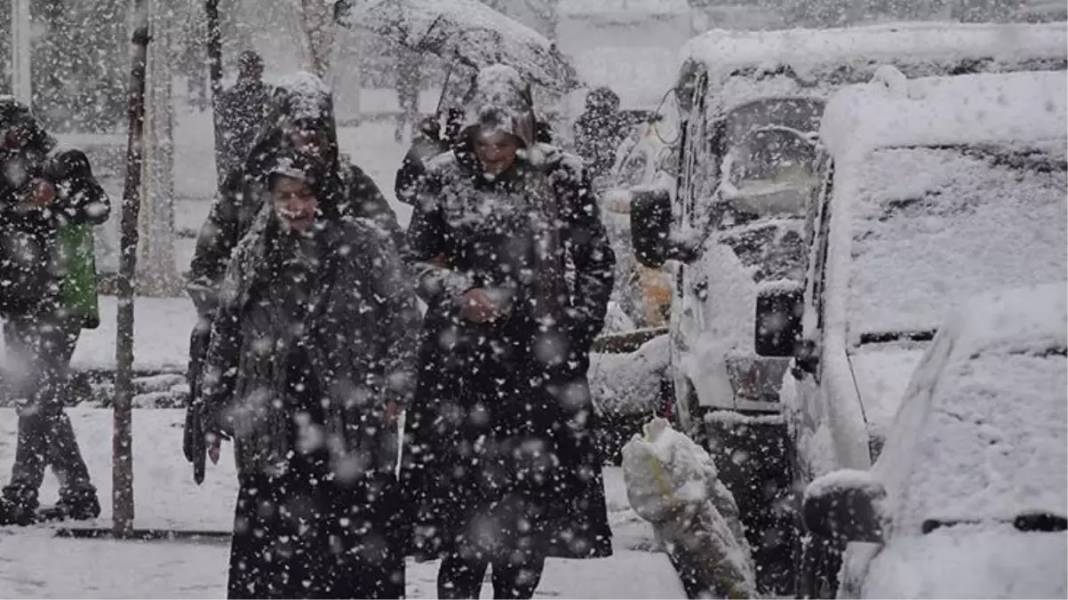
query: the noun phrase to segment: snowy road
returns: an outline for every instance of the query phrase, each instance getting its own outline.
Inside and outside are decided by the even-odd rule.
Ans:
[[[47,526],[27,528],[0,528],[0,597],[62,597],[183,598],[224,596],[228,547],[226,541],[184,542],[123,542],[56,538]],[[134,411],[134,444],[136,527],[229,530],[236,485],[232,456],[227,452],[218,466],[210,467],[205,483],[199,487],[192,482],[191,470],[181,454],[181,410],[154,409]],[[665,555],[653,552],[652,529],[629,509],[618,468],[606,470],[606,486],[616,554],[607,560],[549,560],[537,597],[681,598],[686,597]],[[79,441],[104,506],[101,522],[106,524],[111,512],[110,493],[111,411],[81,408],[70,411]],[[408,564],[408,597],[434,597],[436,563]],[[0,409],[0,469],[7,470],[13,458],[15,439],[15,415],[12,409]],[[49,475],[42,490],[42,500],[47,503],[55,499],[57,482]],[[58,555],[63,557],[63,569],[55,568]],[[487,585],[482,597],[492,596]]]

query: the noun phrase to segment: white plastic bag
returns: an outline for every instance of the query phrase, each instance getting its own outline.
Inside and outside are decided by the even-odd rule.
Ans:
[[[732,495],[718,479],[714,462],[706,451],[685,435],[673,429],[666,420],[657,418],[644,425],[644,436],[636,436],[623,448],[623,469],[629,502],[638,514],[652,523],[659,538],[663,541],[690,597],[709,597],[750,598],[756,595],[755,572],[750,549],[744,535],[737,506]]]

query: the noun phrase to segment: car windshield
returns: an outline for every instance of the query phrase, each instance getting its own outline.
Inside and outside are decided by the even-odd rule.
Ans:
[[[817,131],[825,102],[816,98],[766,98],[741,105],[730,111],[725,120],[724,147],[728,149],[745,142],[750,133],[758,129],[772,126],[794,130],[803,134]]]
[[[779,214],[800,214],[804,207],[804,201],[818,181],[816,174],[817,152],[814,144],[793,130],[774,127],[766,127],[755,130],[740,144],[732,148],[725,166],[728,186],[725,194],[752,205],[751,209],[755,211],[768,211]]]
[[[721,196],[732,203],[735,212],[760,217],[801,215],[813,188],[817,182],[817,150],[809,135],[817,127],[823,104],[820,100],[797,98],[775,98],[748,103],[732,111],[721,124],[721,143],[725,157],[722,169],[725,179],[722,183]]]
[[[850,203],[848,208],[837,202],[831,211],[847,208],[851,213],[852,261],[847,302],[849,338],[854,345],[866,340],[878,340],[898,332],[933,331],[948,312],[969,296],[992,289],[1063,280],[1068,267],[1066,219],[1066,167],[1064,139],[1027,147],[992,146],[914,147],[885,149],[872,152],[859,168],[836,178],[836,198]]]

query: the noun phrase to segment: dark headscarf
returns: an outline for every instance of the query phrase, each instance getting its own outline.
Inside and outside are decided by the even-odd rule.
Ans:
[[[0,152],[16,153],[31,152],[44,156],[56,146],[56,140],[47,134],[28,106],[20,102],[10,95],[0,95],[0,136],[6,136],[0,139]],[[16,146],[8,149],[6,134],[13,135]]]
[[[286,162],[290,169],[305,172],[310,176],[309,183],[318,196],[324,214],[332,215],[343,200],[344,188],[340,172],[340,156],[331,90],[319,77],[306,72],[300,72],[281,84],[275,93],[267,123],[259,132],[246,160],[245,176],[260,181],[268,188],[270,173]],[[300,153],[293,145],[290,135],[301,130],[317,131],[320,141],[320,155],[312,156]]]

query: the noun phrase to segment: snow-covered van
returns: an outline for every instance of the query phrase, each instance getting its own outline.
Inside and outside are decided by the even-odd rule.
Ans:
[[[1068,80],[1064,71],[967,75],[909,80],[903,77],[844,88],[828,102],[819,134],[830,158],[802,242],[808,256],[803,288],[784,290],[759,302],[773,308],[758,316],[760,327],[777,334],[777,341],[760,348],[765,354],[793,361],[782,382],[782,401],[792,444],[794,477],[799,485],[837,469],[868,469],[886,444],[898,443],[888,437],[912,374],[931,345],[942,317],[961,308],[971,296],[994,290],[1063,281],[1068,268],[1068,164],[1066,146]]]
[[[1068,483],[1065,466],[1068,461],[1068,328],[1065,280],[1053,283],[989,292],[954,306],[911,377],[885,447],[870,471],[838,470],[817,479],[806,489],[805,522],[818,537],[845,549],[838,584],[838,597],[857,598],[1058,598],[1068,594]],[[824,591],[833,592],[833,579]]]
[[[681,247],[672,329],[678,417],[686,425],[700,422],[704,408],[778,412],[776,388],[785,363],[754,361],[754,307],[762,289],[799,286],[805,271],[803,241],[811,200],[825,175],[817,145],[820,122],[826,98],[843,85],[866,82],[883,73],[879,67],[890,65],[908,78],[981,72],[1064,70],[1068,62],[1068,34],[1063,24],[970,25],[946,23],[909,23],[825,30],[792,30],[759,32],[711,31],[690,41],[685,49],[678,91],[684,125],[677,193],[671,203],[670,239]]]
[[[768,537],[764,531],[788,532],[795,451],[783,418],[780,385],[791,361],[794,339],[774,333],[763,321],[786,299],[803,293],[811,243],[817,232],[819,199],[832,175],[832,166],[819,135],[827,98],[844,86],[874,80],[883,88],[899,88],[909,78],[975,73],[1063,71],[1068,63],[1068,34],[1063,24],[995,24],[907,23],[835,29],[750,32],[713,31],[691,40],[685,48],[677,94],[682,114],[681,158],[676,192],[635,195],[631,213],[631,231],[637,257],[650,267],[668,261],[675,273],[670,330],[670,370],[675,392],[674,417],[681,429],[706,443],[723,467],[721,473],[741,504],[765,576],[764,587],[789,588],[796,562],[785,548],[794,544],[787,534]],[[789,346],[789,351],[774,352],[775,345]],[[761,558],[763,549],[776,557]]]

